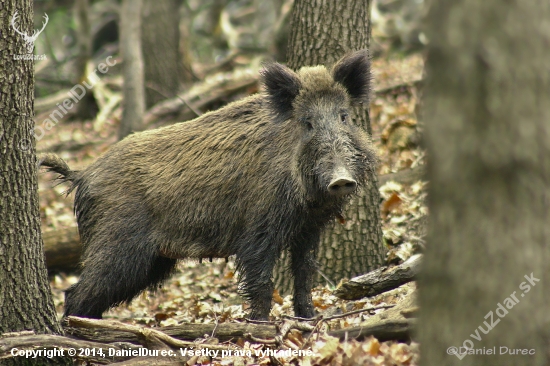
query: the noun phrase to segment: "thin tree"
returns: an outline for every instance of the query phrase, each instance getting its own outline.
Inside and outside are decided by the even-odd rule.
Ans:
[[[550,277],[550,133],[550,2],[511,0],[504,3],[494,0],[434,1],[427,21],[429,43],[425,100],[426,144],[429,156],[428,164],[430,224],[423,276],[419,284],[421,360],[422,365],[549,365],[550,315],[548,308]]]
[[[145,84],[145,96],[147,108],[169,97],[175,96],[180,89],[182,83],[186,83],[192,80],[190,61],[187,49],[180,49],[183,40],[186,46],[189,41],[180,39],[180,23],[179,0],[144,0],[142,23],[142,42]]]
[[[124,83],[123,87],[124,107],[119,129],[119,139],[121,140],[129,134],[143,129],[143,117],[145,109],[144,74],[143,59],[141,41],[141,26],[142,6],[143,0],[123,0],[121,7],[121,51],[123,58],[123,75]]]
[[[47,276],[40,225],[37,178],[37,168],[34,141],[30,132],[34,125],[33,117],[34,89],[33,60],[14,59],[14,55],[27,54],[27,45],[23,37],[16,33],[10,23],[16,11],[19,15],[17,25],[19,31],[32,35],[34,29],[32,0],[3,0],[2,5],[3,15],[0,25],[0,47],[3,51],[0,55],[0,110],[0,169],[2,173],[0,180],[0,334],[25,330],[32,330],[38,333],[62,333],[58,323]],[[4,364],[17,364],[24,361],[24,359],[4,360]]]
[[[91,70],[89,70],[89,64],[92,53],[92,47],[91,30],[89,17],[90,11],[90,7],[89,0],[76,0],[73,5],[73,18],[75,26],[75,33],[78,50],[75,61],[75,83],[81,83],[87,79]],[[94,118],[97,110],[93,93],[87,93],[79,102],[76,106],[76,111],[77,117],[81,119]]]
[[[362,1],[351,0],[335,1],[311,0],[297,0],[294,4],[288,50],[288,66],[295,69],[305,66],[335,63],[342,55],[355,50],[368,49],[370,34],[370,0]],[[377,176],[369,177],[370,184],[362,190],[361,195],[353,199],[343,214],[343,224],[337,223],[327,228],[322,237],[318,257],[322,276],[317,278],[322,281],[328,279],[335,283],[345,277],[349,278],[378,268],[383,262],[386,251],[383,243],[379,209],[380,195],[378,189]],[[292,281],[288,270],[288,259],[285,255],[275,273],[276,286],[286,291],[290,290]],[[354,122],[364,127],[370,134],[371,130],[367,104],[355,108],[353,115]]]

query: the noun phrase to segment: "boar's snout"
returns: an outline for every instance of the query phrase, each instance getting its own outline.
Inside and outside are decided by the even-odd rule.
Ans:
[[[347,195],[352,193],[356,190],[357,184],[356,180],[352,178],[352,177],[348,170],[344,168],[340,168],[334,173],[330,182],[328,186],[328,190],[329,194],[336,196],[340,196]]]

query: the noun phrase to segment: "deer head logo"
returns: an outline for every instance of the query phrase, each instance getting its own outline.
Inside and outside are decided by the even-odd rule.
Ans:
[[[26,32],[22,32],[18,30],[15,23],[19,16],[18,15],[17,11],[16,11],[13,16],[11,21],[11,25],[14,30],[23,37],[26,43],[27,43],[27,47],[28,53],[32,53],[33,52],[34,44],[35,41],[39,35],[45,28],[47,24],[49,19],[47,14],[44,15],[45,22],[43,24],[42,29],[38,30],[34,30],[33,34],[29,36]]]

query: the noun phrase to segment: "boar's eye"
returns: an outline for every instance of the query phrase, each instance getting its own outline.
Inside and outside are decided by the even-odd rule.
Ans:
[[[341,122],[345,124],[346,122],[347,124],[348,115],[349,114],[345,112],[341,112],[340,116]]]

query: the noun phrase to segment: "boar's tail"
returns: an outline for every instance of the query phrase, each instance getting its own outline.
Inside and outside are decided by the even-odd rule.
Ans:
[[[55,172],[61,175],[60,179],[63,183],[68,181],[72,182],[75,180],[77,171],[71,170],[65,161],[55,154],[51,153],[47,153],[39,155],[38,160],[39,158],[38,166],[44,166],[48,168],[47,171]]]

